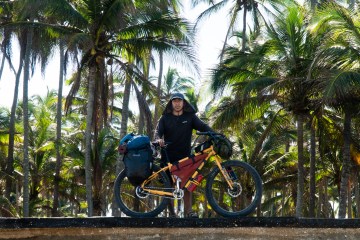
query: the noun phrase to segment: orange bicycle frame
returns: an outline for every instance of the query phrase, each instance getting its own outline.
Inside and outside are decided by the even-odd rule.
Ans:
[[[201,170],[208,160],[209,160],[212,156],[215,161],[215,163],[221,172],[230,188],[233,189],[233,184],[232,180],[229,175],[225,169],[223,169],[221,165],[222,161],[221,157],[217,155],[217,154],[214,150],[212,144],[210,147],[202,151],[204,153],[208,153],[207,158],[203,159],[201,164],[200,165],[197,170],[195,170],[190,179],[186,182],[185,187],[186,189],[190,184],[194,183],[193,184],[199,185],[200,183],[190,180],[191,179],[195,179],[199,172],[198,170]],[[174,165],[170,163],[169,162],[167,166],[162,168],[158,171],[154,173],[149,177],[141,184],[141,188],[142,188],[149,193],[155,195],[173,197],[173,193],[160,190],[152,189],[146,187],[147,183],[148,183],[158,177],[158,176],[160,172],[164,172],[170,169]],[[187,157],[180,160],[179,159],[179,163],[188,159]],[[173,181],[175,182],[175,180],[174,175],[171,175]],[[195,156],[200,155],[200,153],[196,153]]]

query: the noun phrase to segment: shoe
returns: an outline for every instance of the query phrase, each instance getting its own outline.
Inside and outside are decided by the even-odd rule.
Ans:
[[[199,218],[198,214],[195,212],[190,212],[187,214],[187,218]]]

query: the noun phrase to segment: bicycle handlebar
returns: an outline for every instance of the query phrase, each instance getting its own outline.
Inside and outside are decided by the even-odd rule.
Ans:
[[[161,147],[158,141],[153,141],[150,143],[156,147]],[[161,148],[165,148],[173,142],[165,142],[165,145]]]
[[[201,132],[197,131],[196,134],[199,135],[214,136],[222,136],[223,134],[210,131],[205,132]]]

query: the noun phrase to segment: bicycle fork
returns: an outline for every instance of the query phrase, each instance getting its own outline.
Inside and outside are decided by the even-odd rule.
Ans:
[[[224,177],[230,189],[233,190],[234,186],[234,184],[233,180],[236,180],[230,175],[235,173],[231,171],[233,170],[228,171],[225,167],[224,168],[221,164],[222,161],[221,160],[216,154],[214,157],[217,165],[220,171]]]

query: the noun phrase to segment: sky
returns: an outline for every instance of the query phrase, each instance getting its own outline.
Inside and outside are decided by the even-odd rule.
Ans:
[[[208,79],[208,69],[214,66],[218,61],[218,56],[223,44],[228,24],[228,14],[227,10],[224,10],[215,14],[199,25],[196,39],[198,44],[197,50],[201,75],[200,79],[202,83],[197,83],[197,85],[201,84]],[[40,71],[40,66],[37,66],[34,74],[30,80],[29,85],[29,97],[36,95],[45,96],[48,90],[58,89],[59,67],[59,58],[55,50],[43,76]],[[0,107],[6,107],[10,109],[13,99],[15,76],[13,72],[12,73],[6,63],[3,74],[0,80]],[[201,5],[194,8],[190,8],[190,0],[184,0],[184,10],[186,14],[184,17],[193,22],[201,12],[206,9],[206,5]],[[19,63],[18,57],[19,55],[19,50],[14,41],[13,52],[13,63],[16,70]],[[23,87],[22,82],[19,87],[19,100],[21,100],[23,95],[22,91]],[[183,77],[192,76],[182,72],[179,70]],[[68,78],[74,69],[68,69]],[[68,87],[64,87],[64,94],[67,94]],[[24,81],[22,76],[20,82]],[[170,65],[176,69],[178,67]]]

